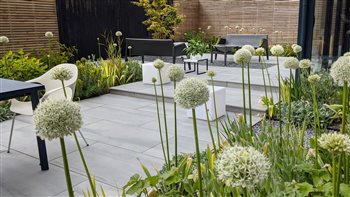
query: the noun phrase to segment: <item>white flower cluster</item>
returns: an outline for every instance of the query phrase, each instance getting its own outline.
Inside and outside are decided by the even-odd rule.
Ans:
[[[310,67],[311,63],[312,62],[308,59],[304,59],[300,61],[299,64],[299,68],[306,69]]]
[[[345,134],[335,133],[325,133],[323,134],[322,134],[318,141],[319,141],[320,148],[321,147],[326,150],[333,154],[340,154],[344,153],[348,155],[350,155],[350,140],[349,136]]]
[[[66,136],[80,129],[82,125],[82,117],[80,112],[80,108],[79,104],[73,102],[66,99],[48,99],[44,101],[46,102],[41,103],[35,111],[34,110],[33,121],[37,134],[41,138],[50,140]]]
[[[299,66],[299,60],[297,58],[293,57],[289,57],[284,61],[283,66],[288,69],[297,69]]]
[[[312,74],[314,75],[310,75],[308,78],[309,83],[314,84],[315,84],[320,81],[321,77],[317,74]]]
[[[184,73],[185,75],[183,68],[180,67],[180,66],[173,64],[175,65],[172,65],[168,68],[167,73],[168,77],[172,80],[175,81],[179,81],[184,78]]]
[[[248,50],[251,54],[251,55],[255,55],[255,48],[251,45],[245,45],[241,48],[244,49]]]
[[[330,74],[333,78],[334,80],[338,81],[342,80],[346,81],[350,81],[350,56],[340,56],[333,64],[330,70]]]
[[[50,38],[54,37],[53,36],[53,33],[49,31],[45,33],[45,37]]]
[[[301,52],[302,51],[302,47],[300,45],[294,44],[292,46],[293,52],[297,54]]]
[[[260,47],[256,49],[255,52],[258,56],[262,56],[265,55],[265,49],[261,47]]]
[[[343,56],[350,56],[350,52],[346,52],[346,54],[345,52]]]
[[[234,55],[234,61],[238,64],[244,64],[249,63],[252,57],[252,56],[251,52],[246,49],[242,49],[244,48],[237,50]]]
[[[207,75],[211,78],[215,76],[216,74],[217,73],[213,70],[208,70],[207,73]]]
[[[118,37],[122,36],[122,32],[120,31],[118,31],[114,34]]]
[[[5,44],[9,43],[9,41],[8,37],[4,36],[0,36],[0,44]]]
[[[73,75],[72,71],[68,70],[67,68],[61,67],[54,67],[51,75],[51,78],[55,80],[66,81],[72,78],[73,76]]]
[[[268,175],[271,165],[267,158],[263,154],[256,150],[252,147],[245,147],[238,145],[234,145],[223,150],[219,155],[215,165],[218,177],[218,179],[222,181],[227,185],[234,187],[238,187],[249,188],[253,187],[257,184],[266,179]]]
[[[154,64],[154,67],[159,70],[163,68],[165,64],[164,61],[163,61],[160,59],[156,59],[153,64]]]
[[[272,54],[272,55],[276,56],[280,56],[283,55],[284,51],[284,49],[282,45],[277,44],[277,45],[272,46],[270,50]]]
[[[175,90],[174,97],[175,102],[179,104],[181,106],[186,109],[192,109],[205,103],[209,100],[209,91],[207,85],[207,81],[202,79],[196,78],[188,78],[181,81],[178,86]]]

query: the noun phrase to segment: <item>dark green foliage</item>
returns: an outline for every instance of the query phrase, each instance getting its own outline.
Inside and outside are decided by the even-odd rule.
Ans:
[[[4,103],[0,103],[0,122],[10,119],[13,115],[13,114],[10,110],[10,103],[8,102],[2,102]]]
[[[141,81],[142,79],[142,70],[141,66],[137,61],[130,59],[126,62],[126,71],[128,76],[132,76],[131,80],[128,82],[132,82]]]

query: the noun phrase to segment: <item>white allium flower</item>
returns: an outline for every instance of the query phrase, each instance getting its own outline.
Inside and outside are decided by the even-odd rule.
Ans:
[[[272,55],[276,56],[280,56],[283,55],[284,51],[284,49],[282,45],[277,44],[277,45],[272,46],[270,50],[272,54]]]
[[[156,59],[154,62],[154,67],[159,70],[163,68],[165,64],[164,61],[160,60],[161,59]]]
[[[315,84],[320,81],[321,77],[317,74],[312,74],[314,75],[310,75],[308,78],[309,83],[314,84]]]
[[[208,70],[207,73],[207,75],[211,78],[215,76],[216,74],[217,73],[213,70]]]
[[[342,56],[338,58],[336,62],[334,62],[330,70],[330,74],[333,78],[334,80],[339,81],[339,80],[350,81],[350,56]]]
[[[240,49],[236,51],[234,55],[234,61],[238,64],[240,64],[249,63],[252,57],[252,56],[251,52],[246,49]]]
[[[224,29],[228,29],[230,27],[228,26],[224,26]]]
[[[8,37],[4,36],[0,36],[0,44],[5,44],[9,43],[9,41]]]
[[[54,37],[53,36],[53,33],[49,31],[45,33],[45,37],[50,38]]]
[[[208,27],[207,25],[207,30],[209,30],[213,27],[209,25]]]
[[[51,75],[51,78],[55,80],[61,80],[66,81],[72,78],[73,76],[73,75],[72,71],[68,70],[67,68],[61,67],[54,67]]]
[[[325,133],[323,134],[322,134],[318,141],[319,141],[320,148],[321,147],[326,150],[333,154],[340,154],[344,153],[348,155],[350,155],[350,140],[349,136],[345,134],[335,133]]]
[[[192,109],[205,103],[209,100],[209,90],[207,86],[207,81],[202,79],[196,78],[188,78],[181,81],[175,90],[174,94],[174,98],[175,102],[179,104],[181,106],[186,109]]]
[[[304,59],[300,61],[299,64],[299,68],[301,68],[306,69],[310,67],[311,63],[312,62],[308,59]]]
[[[345,52],[343,56],[350,56],[350,52],[346,52],[346,54]]]
[[[179,81],[184,78],[184,73],[185,75],[183,68],[182,68],[179,66],[174,64],[172,65],[168,68],[167,73],[168,77],[172,80]]]
[[[128,48],[129,50],[132,49],[132,46],[129,45]]]
[[[118,37],[122,36],[122,32],[120,31],[118,31],[114,34]]]
[[[255,48],[251,45],[245,45],[241,48],[243,49],[247,49],[252,55],[255,55]]]
[[[239,29],[241,27],[238,25],[234,27],[236,28],[234,29]]]
[[[44,101],[46,102],[42,102],[34,112],[33,118],[33,122],[38,136],[43,139],[47,139],[50,140],[66,136],[80,129],[82,125],[82,117],[80,112],[80,108],[79,104],[73,102],[66,99],[48,99]]]
[[[256,51],[255,49],[256,55],[261,56],[265,55],[265,49],[261,47],[257,48]]]
[[[156,77],[152,77],[152,83],[156,83],[157,79]]]
[[[292,48],[294,53],[296,53],[296,54],[301,52],[302,51],[302,47],[300,45],[294,44],[293,43]]]
[[[215,164],[218,175],[218,179],[222,181],[227,185],[234,187],[251,188],[267,178],[271,165],[267,158],[263,154],[256,150],[252,147],[245,147],[238,145],[234,145],[223,150],[218,156],[218,158]]]
[[[283,66],[288,69],[297,69],[299,66],[299,60],[297,58],[293,57],[289,57],[284,61]]]

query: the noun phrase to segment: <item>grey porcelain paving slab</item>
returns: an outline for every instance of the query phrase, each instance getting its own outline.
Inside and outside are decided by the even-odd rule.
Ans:
[[[142,152],[158,144],[159,142],[159,135],[158,130],[139,127],[108,121],[104,120],[89,125],[84,128],[84,133],[87,138],[96,140],[101,143],[108,144],[114,146],[123,148],[138,152]]]
[[[138,101],[140,100],[131,97],[121,96],[116,97],[115,95],[108,94],[106,95],[89,99],[89,102],[93,103],[97,103],[101,105],[116,109],[126,108],[131,109],[135,109],[149,105],[151,103],[150,101],[140,102]]]
[[[12,123],[12,120],[8,120],[6,121],[0,122],[0,134],[1,134],[5,133],[10,132]],[[20,119],[21,116],[17,116],[15,120],[14,129],[18,129],[24,127],[29,126],[31,125],[31,121],[30,123],[22,121]]]
[[[38,158],[38,151],[36,137],[33,126],[28,126],[20,129],[14,130],[12,139],[11,150],[18,151],[25,154],[29,155],[35,158]],[[61,157],[61,150],[59,140],[54,140],[50,141],[46,140],[46,144],[48,157],[49,161],[56,158]],[[67,152],[77,151],[77,147],[73,136],[67,136],[65,139]],[[88,148],[91,148],[96,141],[89,139],[88,142],[91,145],[88,147],[85,144],[78,133],[77,134],[80,144],[83,149]],[[1,144],[7,148],[8,145],[9,133],[2,134]],[[12,152],[8,154],[12,155]],[[32,165],[38,165],[36,163]],[[84,130],[81,131],[84,133]]]
[[[116,197],[122,196],[120,191],[117,187],[113,187],[109,185],[96,181],[96,187],[98,194],[102,196],[101,188],[102,186],[103,190],[107,197],[113,196]],[[89,181],[85,181],[83,182],[78,184],[74,186],[73,185],[74,195],[76,197],[83,197],[84,195],[83,191],[87,193],[87,189],[90,189],[91,192]],[[55,197],[66,197],[68,196],[68,192],[66,191],[55,195]]]
[[[130,177],[136,173],[143,173],[137,158],[143,163],[150,169],[152,169],[152,164],[158,168],[162,166],[163,161],[153,156],[149,156],[132,151],[105,144],[100,143],[96,143],[93,148],[84,150],[84,154],[91,173],[95,175],[96,179],[101,182],[111,185],[115,185],[120,188],[128,181]],[[69,163],[71,170],[81,172],[79,173],[84,173],[84,169],[81,161],[77,152],[75,152],[68,154]],[[57,159],[52,162],[57,164],[62,165],[61,159]]]
[[[91,102],[90,100],[86,99],[87,100],[82,100],[76,103],[79,103],[81,108],[81,111],[83,111],[98,107],[103,105],[103,104]]]
[[[46,171],[41,171],[38,163],[38,159],[33,158],[29,156],[24,155],[14,151],[10,154],[5,153],[1,153],[0,171],[1,177],[0,175],[1,182],[0,186],[1,196],[31,196],[42,197],[53,196],[58,193],[65,191],[67,187],[66,185],[64,171],[62,168],[50,165],[50,170]],[[83,182],[87,179],[80,175],[70,172],[73,185]]]

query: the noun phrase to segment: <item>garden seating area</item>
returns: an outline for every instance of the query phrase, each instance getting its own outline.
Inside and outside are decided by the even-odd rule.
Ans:
[[[350,197],[350,41],[346,34],[350,27],[349,1],[318,2],[313,0],[287,1],[185,0],[85,1],[55,0],[0,0],[0,109],[0,197],[28,196],[39,197],[130,197],[163,197],[178,196],[201,197],[317,197],[321,196]],[[321,23],[324,14],[328,18]],[[229,14],[222,14],[229,9]]]

